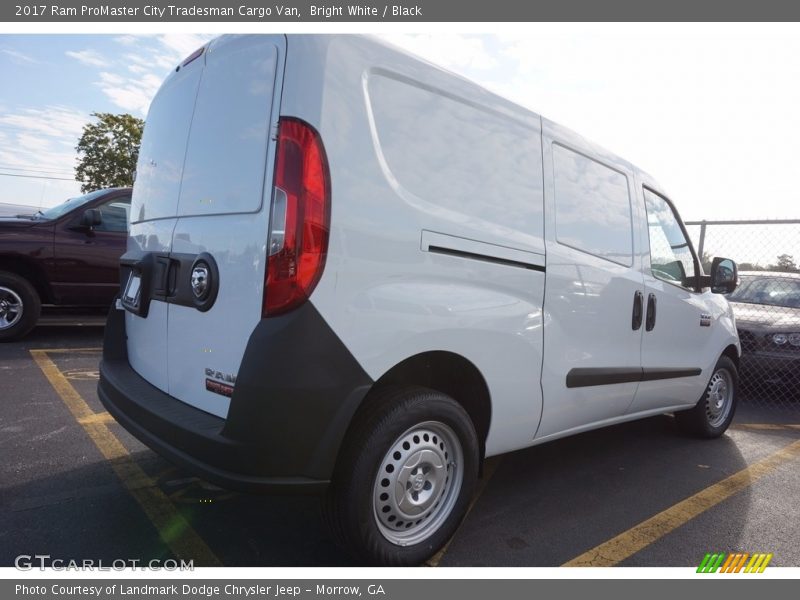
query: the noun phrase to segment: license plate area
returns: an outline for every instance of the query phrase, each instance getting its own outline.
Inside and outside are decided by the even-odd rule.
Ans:
[[[125,310],[142,318],[146,318],[149,310],[149,305],[155,294],[159,291],[160,285],[154,285],[154,278],[163,271],[161,262],[168,262],[168,258],[144,252],[128,252],[120,258],[120,304]]]
[[[136,308],[138,307],[139,303],[141,287],[141,275],[135,271],[131,271],[129,275],[128,282],[122,296],[123,305],[127,307]]]
[[[147,313],[146,303],[145,302],[143,279],[143,272],[134,268],[124,269],[127,273],[127,279],[121,288],[120,301],[122,308],[130,312],[139,316],[146,317]]]

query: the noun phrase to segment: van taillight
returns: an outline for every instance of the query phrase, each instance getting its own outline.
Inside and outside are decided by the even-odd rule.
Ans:
[[[292,310],[307,300],[321,276],[327,253],[330,218],[330,179],[326,155],[319,135],[311,126],[296,118],[280,118],[268,249],[263,308],[263,317],[269,317]]]

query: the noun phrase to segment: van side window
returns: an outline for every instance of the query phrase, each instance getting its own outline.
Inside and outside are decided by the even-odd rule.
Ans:
[[[644,194],[648,223],[651,269],[652,275],[657,278],[693,290],[693,279],[695,275],[694,258],[691,247],[670,204],[663,198],[657,194],[645,188]]]
[[[554,165],[556,238],[559,243],[625,266],[632,266],[633,244],[633,232],[631,206],[627,177],[622,173],[555,143],[553,149]]]

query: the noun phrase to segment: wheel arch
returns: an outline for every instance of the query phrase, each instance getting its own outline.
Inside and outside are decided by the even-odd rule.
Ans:
[[[722,352],[721,356],[726,356],[732,360],[738,371],[740,361],[740,357],[738,348],[734,344],[730,344]]]
[[[393,366],[375,381],[354,415],[353,422],[357,419],[359,414],[370,406],[371,400],[388,387],[407,386],[420,386],[441,392],[451,397],[464,408],[472,421],[477,434],[481,461],[485,454],[485,447],[491,421],[491,399],[488,386],[479,369],[470,361],[461,355],[448,351],[426,351],[407,358]]]
[[[29,281],[36,291],[42,303],[53,303],[54,299],[53,294],[43,270],[36,262],[24,257],[11,254],[9,255],[0,255],[0,271],[5,271],[13,273]]]

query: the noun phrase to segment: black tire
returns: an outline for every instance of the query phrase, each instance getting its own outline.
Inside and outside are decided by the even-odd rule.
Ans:
[[[5,271],[0,271],[0,342],[7,342],[17,340],[23,337],[37,324],[41,311],[41,301],[34,287],[25,279],[17,274]]]
[[[675,417],[677,425],[684,433],[703,438],[716,438],[720,436],[726,431],[733,419],[736,408],[738,396],[738,374],[736,366],[728,356],[722,356],[718,361],[703,395],[694,408],[676,413]],[[720,385],[725,385],[725,398],[721,398]],[[721,400],[723,405],[717,405]]]
[[[474,426],[466,411],[450,397],[436,391],[419,387],[388,388],[369,400],[364,411],[356,417],[343,446],[331,486],[325,499],[323,513],[327,524],[336,541],[362,562],[371,565],[405,566],[422,564],[450,539],[466,512],[477,481],[479,458],[478,441]],[[404,516],[415,511],[420,520],[404,520]],[[392,480],[393,498],[388,495],[390,476]],[[395,540],[402,537],[404,545]]]

